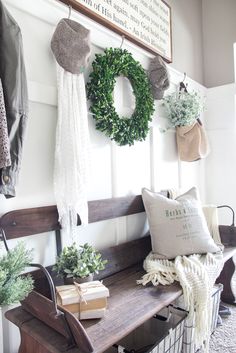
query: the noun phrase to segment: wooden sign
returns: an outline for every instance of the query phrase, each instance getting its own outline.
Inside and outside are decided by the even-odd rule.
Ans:
[[[136,44],[152,53],[161,55],[168,63],[172,61],[171,25],[171,7],[162,0],[61,0],[62,2],[72,6],[73,8],[126,38]]]

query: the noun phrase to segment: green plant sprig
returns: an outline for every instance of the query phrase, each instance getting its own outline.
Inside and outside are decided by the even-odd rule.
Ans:
[[[27,265],[31,262],[32,258],[32,252],[25,249],[24,243],[19,243],[17,246],[5,255],[0,258],[0,305],[9,305],[24,299],[29,293],[33,288],[33,280],[31,276],[20,276],[20,275]]]
[[[119,48],[107,48],[103,54],[96,54],[95,59],[92,64],[93,70],[90,75],[90,81],[87,85],[87,96],[92,102],[90,109],[96,122],[96,128],[104,133],[121,146],[126,145],[133,145],[135,141],[144,141],[149,131],[149,123],[152,119],[152,115],[154,111],[154,99],[151,90],[149,80],[144,70],[139,62],[135,61],[131,54],[127,50],[123,50]],[[131,84],[136,103],[134,112],[129,119],[119,116],[114,107],[113,92],[117,76],[124,76],[128,78]]]
[[[83,245],[78,249],[75,243],[70,246],[64,247],[61,253],[57,258],[56,263],[53,268],[57,273],[60,277],[65,278],[78,277],[82,278],[86,277],[91,274],[96,273],[99,271],[104,269],[107,262],[107,260],[103,260],[101,254],[97,251],[91,246],[87,243]]]

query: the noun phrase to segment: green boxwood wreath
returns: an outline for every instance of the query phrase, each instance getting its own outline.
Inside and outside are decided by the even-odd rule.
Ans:
[[[147,75],[139,62],[135,61],[131,54],[127,50],[123,50],[119,48],[107,48],[103,54],[96,54],[95,59],[92,64],[93,70],[90,75],[90,81],[87,85],[88,98],[92,101],[90,109],[96,122],[96,128],[103,132],[113,140],[115,140],[120,146],[125,145],[133,145],[135,141],[141,141],[146,138],[149,128],[149,123],[152,119],[152,115],[154,111],[154,100]],[[113,92],[117,76],[126,76],[131,84],[135,98],[135,109],[131,117],[127,119],[119,116],[114,107]]]

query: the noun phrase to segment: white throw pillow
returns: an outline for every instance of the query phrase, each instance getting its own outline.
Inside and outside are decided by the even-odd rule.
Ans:
[[[187,192],[179,196],[174,200],[161,195],[144,188],[142,190],[142,196],[149,224],[152,244],[152,251],[160,255],[160,258],[172,259],[179,255],[188,255],[198,253],[200,254],[209,252],[213,253],[221,250],[214,242],[209,232],[203,212],[198,194],[197,189],[194,187]]]

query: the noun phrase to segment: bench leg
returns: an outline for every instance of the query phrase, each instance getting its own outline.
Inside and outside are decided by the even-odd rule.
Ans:
[[[226,303],[231,304],[235,304],[236,301],[235,294],[233,293],[231,285],[232,277],[235,271],[235,265],[233,259],[234,258],[230,258],[224,265],[223,269],[219,277],[217,278],[216,283],[222,283],[224,287],[221,296],[221,300]]]

